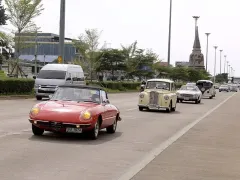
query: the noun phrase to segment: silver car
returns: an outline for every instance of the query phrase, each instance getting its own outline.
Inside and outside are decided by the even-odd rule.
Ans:
[[[201,102],[202,97],[202,93],[197,86],[193,86],[183,85],[177,92],[177,102],[189,101],[193,101],[197,104]]]

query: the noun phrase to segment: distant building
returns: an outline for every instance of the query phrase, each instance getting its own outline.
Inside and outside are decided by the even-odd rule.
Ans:
[[[37,60],[40,62],[50,63],[57,59],[59,54],[59,36],[55,34],[49,33],[21,33],[20,35],[22,40],[21,41],[21,47],[23,43],[24,48],[21,48],[19,54],[19,59],[25,60],[27,61],[31,61],[35,60],[35,54],[37,54]],[[68,38],[65,38],[65,54],[64,58],[65,62],[71,62],[75,58],[77,53],[73,43],[72,39]],[[18,36],[19,38],[19,34],[15,34],[16,40]],[[15,49],[17,52],[17,43],[15,42],[16,46]],[[18,53],[14,55],[18,56]]]
[[[167,67],[168,66],[168,62],[162,62],[162,61],[158,63],[160,64],[158,65]]]
[[[176,67],[188,67],[189,66],[189,62],[187,61],[176,61],[175,64]]]

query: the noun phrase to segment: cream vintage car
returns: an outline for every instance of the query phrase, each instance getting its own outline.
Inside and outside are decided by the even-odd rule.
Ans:
[[[167,79],[151,79],[149,80],[148,80],[145,86],[144,91],[139,94],[139,99],[138,106],[140,111],[143,111],[144,109],[151,110],[165,110],[168,112],[174,111],[176,110],[177,98],[175,85],[174,81]]]

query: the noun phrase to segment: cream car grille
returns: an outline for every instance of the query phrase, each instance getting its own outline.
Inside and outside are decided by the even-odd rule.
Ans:
[[[159,93],[154,91],[153,91],[151,92],[150,93],[150,97],[149,104],[154,105],[158,105],[159,97]]]

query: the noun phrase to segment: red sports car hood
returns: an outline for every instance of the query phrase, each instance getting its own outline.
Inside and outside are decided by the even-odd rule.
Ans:
[[[72,122],[74,123],[79,122],[79,117],[81,112],[87,109],[92,108],[97,106],[97,104],[91,103],[80,103],[69,101],[49,101],[43,104],[41,102],[39,105],[40,111],[38,115],[36,117],[37,119],[42,120],[64,122]]]

